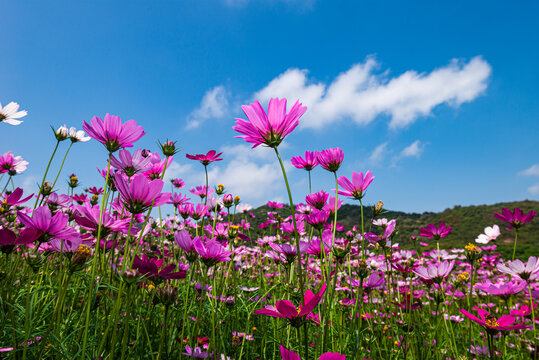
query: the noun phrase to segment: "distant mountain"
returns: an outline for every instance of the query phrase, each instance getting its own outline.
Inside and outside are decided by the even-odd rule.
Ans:
[[[500,213],[503,207],[511,209],[518,207],[526,213],[532,210],[539,211],[539,201],[522,200],[524,201],[507,202],[490,205],[464,206],[456,206],[438,213],[433,212],[415,213],[408,213],[389,210],[379,217],[384,217],[388,219],[396,219],[398,232],[396,241],[403,247],[408,247],[411,243],[409,239],[411,235],[418,235],[420,228],[432,223],[437,225],[442,221],[453,228],[450,235],[440,241],[440,248],[464,247],[469,242],[473,243],[477,236],[483,232],[485,227],[499,224],[502,233],[500,237],[490,244],[497,244],[499,250],[505,258],[511,258],[515,229],[505,230],[506,224],[492,216],[496,212]],[[524,224],[519,230],[518,236],[517,257],[524,259],[531,255],[539,256],[539,216],[530,223]],[[360,205],[345,204],[338,210],[338,222],[344,225],[345,231],[351,229],[354,225],[361,227]],[[266,221],[267,213],[270,209],[265,205],[251,211],[257,216],[251,220],[252,227],[251,232],[253,236],[260,223]],[[369,231],[372,217],[372,206],[364,206],[365,231]],[[291,213],[285,204],[285,208],[278,210],[282,217],[286,217]],[[432,241],[431,247],[436,245]]]

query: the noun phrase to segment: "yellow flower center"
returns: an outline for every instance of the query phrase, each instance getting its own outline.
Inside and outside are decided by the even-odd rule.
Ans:
[[[500,326],[498,322],[497,323],[497,319],[493,318],[488,318],[487,320],[486,318],[485,324],[490,327],[498,327]]]

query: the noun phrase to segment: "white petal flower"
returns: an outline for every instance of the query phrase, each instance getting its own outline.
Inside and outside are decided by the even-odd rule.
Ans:
[[[495,224],[491,227],[486,227],[484,230],[484,234],[480,234],[476,239],[476,243],[484,244],[488,244],[491,240],[494,240],[501,234],[499,226]]]
[[[0,122],[4,122],[13,125],[18,125],[23,122],[19,120],[15,120],[23,117],[27,115],[27,111],[18,111],[19,107],[19,103],[11,102],[9,104],[2,108],[2,104],[0,102]]]
[[[69,136],[72,142],[86,142],[90,140],[92,138],[85,136],[85,134],[83,130],[81,130],[77,131],[75,127],[71,127],[69,130]]]

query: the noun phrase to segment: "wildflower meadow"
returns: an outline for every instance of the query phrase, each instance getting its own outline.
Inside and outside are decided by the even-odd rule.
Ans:
[[[49,134],[54,140],[48,164],[30,164],[6,148],[0,156],[0,359],[207,359],[260,360],[429,359],[538,359],[539,262],[537,256],[518,257],[519,231],[535,221],[536,212],[504,207],[491,214],[492,224],[461,248],[447,248],[443,243],[453,230],[451,222],[425,223],[409,238],[402,238],[399,221],[387,218],[383,202],[369,198],[369,190],[378,186],[376,173],[363,169],[343,174],[344,151],[338,147],[314,150],[308,148],[285,163],[279,149],[309,110],[299,99],[271,98],[266,108],[257,101],[236,109],[236,120],[230,119],[238,142],[270,148],[283,176],[281,186],[289,194],[286,202],[267,201],[267,210],[255,226],[254,208],[242,201],[242,193],[228,193],[226,184],[210,176],[209,168],[227,156],[213,149],[195,155],[174,140],[161,139],[153,151],[136,147],[138,140],[147,135],[143,123],[108,114],[81,121],[75,127],[55,126]],[[68,193],[58,191],[59,181],[66,182],[64,162],[73,146],[100,153],[106,166],[97,165],[103,180],[82,190],[76,174],[67,175]],[[189,190],[184,179],[163,180],[174,158],[202,166],[206,180]],[[16,126],[23,131],[26,113],[14,101],[0,108],[0,127]],[[293,197],[286,171],[291,166],[306,171],[309,180],[300,199]],[[344,227],[337,218],[344,199],[355,202],[362,210],[352,226]],[[23,191],[17,176],[32,166],[44,172],[33,192]],[[322,189],[312,189],[312,179],[325,171],[334,179]],[[496,239],[503,234],[513,239],[510,244],[498,244]],[[499,256],[501,247],[510,256]]]

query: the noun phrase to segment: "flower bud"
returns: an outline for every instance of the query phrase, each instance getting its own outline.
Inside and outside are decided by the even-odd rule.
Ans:
[[[222,195],[224,192],[225,188],[223,184],[218,184],[215,189],[217,195]]]
[[[163,143],[164,144],[159,143],[161,150],[163,154],[164,155],[168,157],[169,156],[173,156],[178,152],[181,150],[177,149],[176,150],[175,142],[168,140]]]
[[[55,137],[58,141],[62,141],[66,140],[69,136],[69,129],[65,126],[67,125],[64,125],[60,127],[55,131],[54,130]]]
[[[72,272],[77,271],[82,269],[91,255],[91,250],[89,246],[82,244],[77,248],[77,250],[71,259],[71,266],[70,268]]]
[[[223,197],[223,204],[226,208],[230,208],[233,204],[234,200],[232,195],[230,194],[225,194]]]

